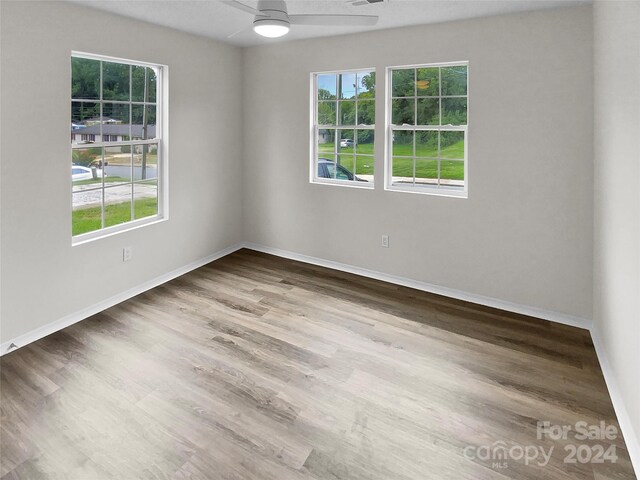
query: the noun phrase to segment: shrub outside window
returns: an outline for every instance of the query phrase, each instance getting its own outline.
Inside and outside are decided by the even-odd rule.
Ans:
[[[375,85],[376,81],[374,69],[361,69],[363,70],[313,74],[312,145],[311,182],[342,184],[365,187],[373,187],[374,174]]]
[[[72,80],[71,89],[71,162],[72,204],[72,234],[74,243],[103,236],[161,219],[165,213],[163,182],[166,162],[164,157],[163,114],[166,98],[162,97],[162,85],[165,66],[73,52],[71,59]]]
[[[388,140],[386,189],[466,197],[467,193],[468,62],[458,62],[387,68],[387,82],[389,90],[387,110]]]

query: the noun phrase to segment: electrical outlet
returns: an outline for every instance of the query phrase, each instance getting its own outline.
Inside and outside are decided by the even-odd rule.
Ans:
[[[128,246],[123,248],[123,262],[127,262],[131,260],[132,258],[132,247],[130,246]]]
[[[385,248],[389,248],[389,236],[385,234],[383,234],[382,237],[381,246]]]

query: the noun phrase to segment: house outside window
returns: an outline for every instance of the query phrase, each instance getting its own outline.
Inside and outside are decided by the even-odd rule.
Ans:
[[[163,133],[167,99],[162,92],[167,70],[167,66],[73,52],[71,59],[72,78],[71,93],[71,151],[72,229],[73,243],[79,243],[166,218],[166,151]]]
[[[386,189],[392,190],[466,197],[468,189],[468,143],[467,139],[468,119],[468,62],[456,62],[413,66],[391,67],[387,69],[388,100],[387,107],[387,122]]]
[[[312,74],[312,122],[313,128],[311,141],[312,147],[310,180],[314,183],[325,183],[363,187],[373,187],[374,173],[375,88],[376,78],[375,69],[363,69],[359,70]]]

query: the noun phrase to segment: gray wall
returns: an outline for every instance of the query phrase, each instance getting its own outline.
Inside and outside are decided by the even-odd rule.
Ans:
[[[594,5],[595,65],[595,113],[594,117],[595,133],[595,199],[594,252],[595,256],[594,295],[594,333],[604,350],[609,369],[615,380],[634,429],[637,443],[640,435],[640,373],[638,357],[640,350],[640,187],[640,150],[638,143],[640,132],[640,2],[598,2]],[[640,454],[639,445],[635,443],[636,455]]]
[[[79,6],[55,2],[1,2],[1,130],[2,277],[1,334],[2,343],[90,306],[241,241],[241,143],[242,139],[240,105],[241,49]],[[74,50],[165,64],[169,67],[170,152],[170,219],[165,222],[74,247],[71,246],[71,192],[69,176],[70,74],[70,52]],[[133,260],[122,263],[122,246],[133,246]]]
[[[244,175],[245,184],[244,237],[247,241],[529,306],[590,319],[592,314],[592,96],[592,20],[590,6],[490,18],[248,48],[244,50],[245,136]],[[469,199],[462,199],[383,191],[383,160],[384,112],[379,108],[376,121],[376,187],[373,191],[309,183],[309,73],[315,71],[377,67],[377,95],[385,91],[384,74],[385,66],[469,60]],[[379,247],[382,233],[390,234],[391,249]]]

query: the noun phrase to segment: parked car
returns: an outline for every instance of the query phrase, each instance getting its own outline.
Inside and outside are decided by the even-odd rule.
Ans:
[[[89,180],[95,179],[91,168],[86,167],[78,165],[72,165],[71,170],[72,177],[72,181]],[[96,174],[99,179],[103,176],[103,170],[96,167]]]
[[[355,176],[353,173],[343,166],[338,164],[337,163],[327,159],[321,158],[318,161],[318,170],[317,174],[318,178],[323,178],[345,180],[354,180],[364,182],[368,181]]]
[[[341,139],[340,142],[340,147],[347,148],[353,147],[354,145],[354,141],[351,139]]]

